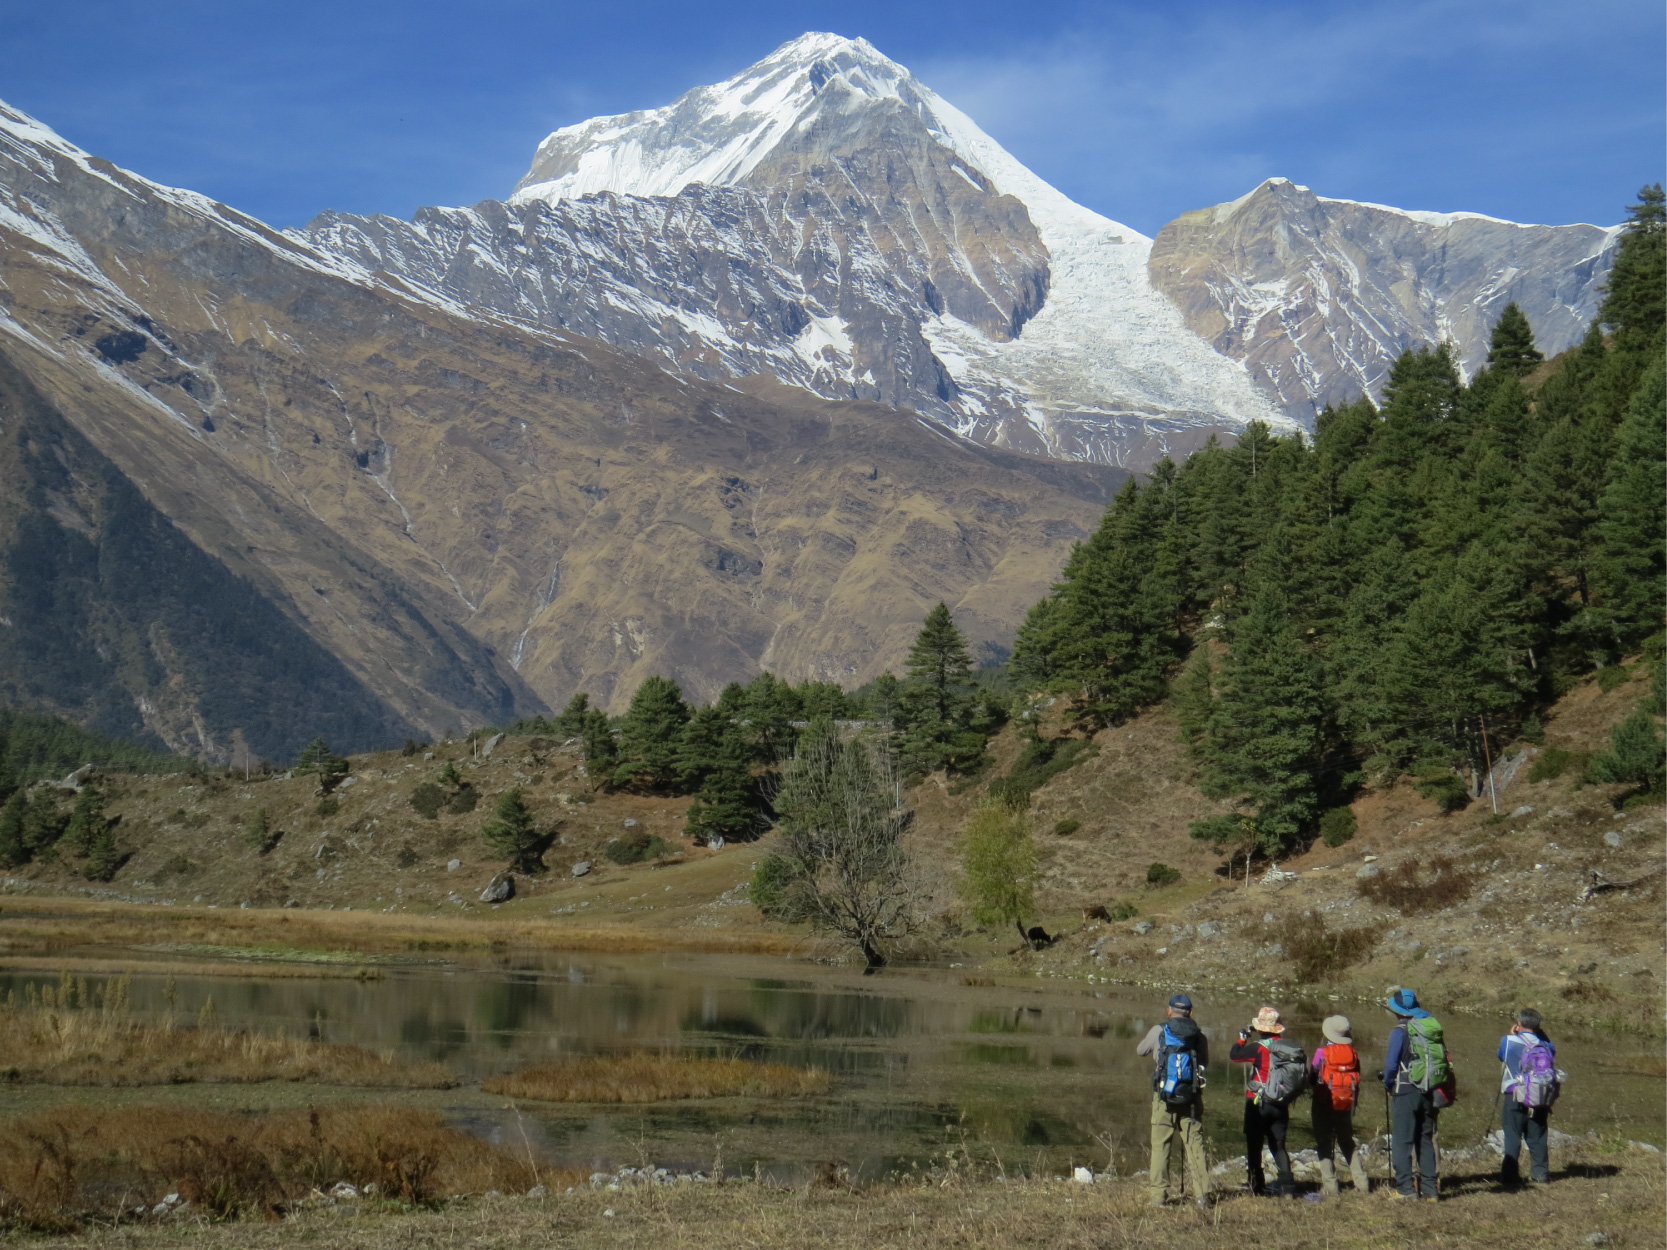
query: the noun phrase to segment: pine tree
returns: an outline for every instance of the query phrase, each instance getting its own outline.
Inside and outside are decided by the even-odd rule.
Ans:
[[[1617,353],[1647,353],[1655,346],[1667,321],[1667,196],[1659,183],[1640,189],[1639,202],[1629,207],[1629,217],[1607,285],[1607,296],[1600,312],[1600,321],[1614,328]]]
[[[512,871],[524,873],[543,872],[542,852],[549,839],[537,829],[521,788],[517,787],[504,793],[497,802],[494,817],[482,827],[483,838],[494,853],[509,859]]]
[[[68,825],[59,844],[72,854],[86,855],[98,833],[108,821],[105,811],[105,802],[103,792],[98,786],[87,784],[78,792]]]
[[[582,733],[587,774],[604,786],[609,784],[618,761],[618,742],[608,717],[601,709],[592,708],[585,717]]]
[[[95,830],[88,849],[88,860],[83,873],[90,881],[109,882],[128,858],[119,852],[115,839],[113,823],[106,821],[102,828]]]
[[[763,826],[761,784],[751,771],[752,752],[743,733],[726,718],[706,751],[705,765],[686,817],[689,835],[700,841],[720,837],[730,841],[746,840],[757,835]],[[695,715],[697,722],[709,709],[704,709]]]
[[[1515,302],[1510,302],[1503,310],[1493,329],[1487,363],[1501,372],[1521,377],[1543,360],[1543,354],[1537,349],[1529,321]]]
[[[1244,615],[1236,624],[1205,733],[1194,751],[1201,764],[1201,784],[1206,793],[1255,809],[1254,822],[1264,849],[1271,852],[1295,843],[1317,816],[1325,709],[1318,667],[1294,634],[1283,595],[1272,583],[1259,586]]]
[[[69,818],[60,809],[55,791],[49,786],[40,786],[33,791],[24,810],[22,836],[24,845],[30,857],[38,856],[56,845],[64,832]]]
[[[318,777],[318,791],[324,794],[329,795],[349,773],[349,761],[335,754],[323,737],[312,739],[301,751],[294,769],[295,776],[312,775]]]
[[[941,602],[929,613],[907,659],[907,673],[894,719],[901,734],[903,759],[911,772],[929,773],[943,768],[967,771],[976,766],[985,746],[984,736],[969,728],[975,703],[970,675],[971,657],[946,605]]]
[[[677,683],[668,678],[649,676],[638,688],[626,713],[619,723],[618,748],[619,761],[612,771],[611,784],[617,787],[663,793],[671,792],[676,786],[678,750],[690,713]]]
[[[25,792],[20,788],[13,791],[0,811],[0,867],[15,868],[28,862],[29,852],[24,840],[24,814],[27,801]]]
[[[1610,748],[1593,761],[1593,774],[1602,782],[1630,784],[1639,792],[1659,796],[1667,786],[1667,766],[1664,762],[1664,742],[1653,717],[1645,707],[1640,706],[1624,721],[1612,728]]]
[[[1667,601],[1667,556],[1662,535],[1667,534],[1667,510],[1662,483],[1667,479],[1667,357],[1659,356],[1643,378],[1616,438],[1616,452],[1609,466],[1607,482],[1598,501],[1597,532],[1600,545],[1594,561],[1594,577],[1601,592],[1601,609],[1617,651],[1636,644],[1661,628],[1663,603]]]
[[[583,735],[586,718],[590,711],[589,695],[584,692],[579,692],[572,697],[553,722],[553,731],[568,737],[577,737]]]

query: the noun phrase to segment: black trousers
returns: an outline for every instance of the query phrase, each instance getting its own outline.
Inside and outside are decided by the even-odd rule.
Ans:
[[[1429,1092],[1414,1089],[1392,1096],[1392,1161],[1395,1183],[1400,1194],[1406,1197],[1420,1196],[1430,1199],[1437,1198],[1437,1163],[1434,1139],[1439,1114]],[[1414,1174],[1416,1163],[1416,1187]]]
[[[1260,1106],[1254,1100],[1246,1099],[1243,1125],[1246,1142],[1246,1157],[1249,1182],[1253,1193],[1262,1194],[1266,1189],[1263,1160],[1264,1144],[1272,1154],[1276,1165],[1278,1187],[1288,1194],[1294,1187],[1287,1144],[1289,1121],[1289,1107]]]
[[[1549,1107],[1530,1109],[1520,1104],[1511,1094],[1506,1094],[1502,1119],[1504,1155],[1501,1172],[1501,1181],[1509,1186],[1520,1182],[1519,1156],[1522,1145],[1526,1142],[1530,1158],[1530,1173],[1532,1181],[1549,1182],[1548,1129]]]

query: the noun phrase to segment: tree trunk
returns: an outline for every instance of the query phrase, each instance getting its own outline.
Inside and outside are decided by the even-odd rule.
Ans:
[[[1029,934],[1021,920],[1016,919],[1015,923],[1021,937],[1022,942],[1027,946],[1031,945]]]
[[[877,950],[869,940],[864,939],[859,942],[866,961],[864,975],[871,975],[886,963],[885,957]]]

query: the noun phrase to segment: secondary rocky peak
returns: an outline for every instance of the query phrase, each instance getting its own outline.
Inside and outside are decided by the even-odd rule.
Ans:
[[[1483,364],[1493,324],[1508,303],[1517,302],[1532,323],[1541,349],[1551,354],[1577,343],[1597,311],[1619,227],[1525,225],[1475,213],[1407,210],[1366,202],[1325,197],[1285,178],[1269,178],[1238,199],[1185,214],[1162,229],[1153,244],[1149,262],[1151,281],[1180,307],[1190,328],[1228,357],[1243,362],[1258,386],[1288,412],[1306,419],[1323,407],[1377,392],[1398,354],[1422,344],[1452,340],[1467,373]]]

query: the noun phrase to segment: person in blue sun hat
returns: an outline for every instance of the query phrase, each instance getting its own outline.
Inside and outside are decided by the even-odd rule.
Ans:
[[[1438,1090],[1446,1084],[1451,1068],[1440,1022],[1420,1005],[1413,989],[1394,988],[1384,1003],[1397,1020],[1389,1037],[1382,1079],[1391,1102],[1391,1158],[1397,1197],[1438,1200],[1437,1156],[1434,1139],[1439,1116]]]

